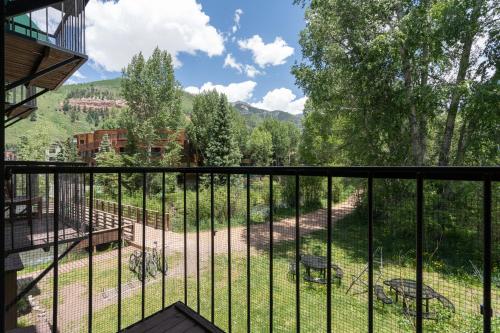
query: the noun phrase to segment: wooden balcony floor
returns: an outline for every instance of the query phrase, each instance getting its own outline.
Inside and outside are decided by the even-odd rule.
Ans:
[[[5,250],[8,251],[32,247],[37,247],[50,246],[54,240],[54,224],[52,216],[45,217],[45,215],[41,218],[43,219],[33,218],[32,227],[27,219],[17,219],[11,222],[8,218],[6,219],[5,232]],[[83,235],[83,234],[72,228],[59,222],[59,241],[61,241],[73,239]]]

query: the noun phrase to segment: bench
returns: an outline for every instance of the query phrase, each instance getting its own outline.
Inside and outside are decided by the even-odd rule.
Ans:
[[[383,286],[379,285],[375,285],[374,288],[374,292],[377,299],[382,302],[383,305],[388,305],[393,303],[393,301],[385,292]]]
[[[444,296],[440,294],[438,294],[436,298],[443,306],[445,308],[452,312],[455,312],[455,308],[453,303],[448,299]]]

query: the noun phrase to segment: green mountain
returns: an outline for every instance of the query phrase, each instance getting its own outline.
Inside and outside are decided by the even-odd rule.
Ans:
[[[277,119],[281,121],[286,121],[295,123],[299,128],[301,125],[302,115],[293,115],[287,112],[278,110],[274,111],[269,111],[257,108],[247,103],[243,102],[233,102],[233,107],[241,113],[251,124],[255,122],[257,123],[267,118],[273,118]]]
[[[40,133],[46,133],[53,142],[65,140],[77,133],[88,132],[102,127],[103,122],[106,117],[113,117],[113,112],[117,112],[115,108],[105,108],[90,112],[83,106],[72,106],[64,105],[68,97],[77,99],[88,97],[104,101],[120,100],[120,78],[117,79],[98,81],[88,83],[64,85],[56,91],[49,92],[38,98],[38,110],[32,117],[23,120],[10,127],[6,131],[6,143],[8,147],[18,144],[21,136],[34,137]],[[301,117],[292,115],[282,111],[268,111],[259,109],[242,102],[233,103],[234,108],[242,114],[250,127],[256,126],[266,118],[270,117],[285,121],[290,121],[300,126]],[[194,96],[184,91],[181,100],[181,108],[185,114],[189,114],[192,109]]]

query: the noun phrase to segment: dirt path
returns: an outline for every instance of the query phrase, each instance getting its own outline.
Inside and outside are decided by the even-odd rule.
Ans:
[[[88,286],[84,283],[76,282],[61,288],[59,293],[60,297],[59,318],[60,327],[70,327],[81,324],[82,318],[88,315]],[[313,212],[300,215],[300,235],[304,236],[318,230],[327,229],[327,209],[320,209]],[[273,223],[273,238],[275,244],[285,241],[291,241],[295,239],[296,224],[295,217],[282,219]],[[267,250],[269,246],[269,222],[250,226],[250,239],[251,251]],[[187,261],[187,275],[196,275],[197,236],[195,232],[186,233]],[[93,303],[94,312],[116,303],[117,295],[117,289],[110,289],[106,290],[94,290]],[[204,270],[208,265],[211,252],[211,243],[212,239],[210,231],[199,232],[199,245],[200,269]],[[236,226],[231,229],[231,251],[245,253],[247,244],[247,228],[243,226]],[[165,233],[167,255],[184,252],[184,234],[169,231]],[[332,207],[332,222],[336,222],[352,212],[356,204],[356,197],[352,196],[347,200]],[[228,252],[228,229],[225,228],[216,232],[214,239],[214,254],[224,254]],[[152,248],[161,243],[162,231],[146,226],[146,246]],[[76,269],[88,267],[88,257],[59,265],[59,275]],[[124,299],[140,292],[141,288],[141,281],[127,281],[122,287],[122,294]],[[167,277],[179,277],[184,276],[183,260],[169,269]],[[111,260],[117,256],[117,250],[101,253],[92,257],[97,262]],[[142,239],[142,225],[136,224],[133,245],[140,247]],[[41,315],[37,315],[37,323],[46,325],[51,316],[50,309]],[[20,276],[20,278],[35,277],[42,271],[37,271]],[[122,250],[125,257],[134,251],[134,247],[127,247]],[[154,280],[149,280],[147,284],[159,281],[159,276]],[[35,301],[41,300],[42,296],[38,296]]]
[[[300,232],[301,236],[306,235],[318,230],[326,229],[327,225],[327,209],[320,209],[313,212],[300,215]],[[282,219],[273,223],[273,240],[275,244],[284,241],[293,241],[295,238],[295,230],[296,226],[295,217]],[[250,226],[250,243],[252,251],[259,250],[266,250],[269,246],[269,223],[264,223]],[[247,228],[244,226],[236,226],[231,228],[231,252],[246,251],[246,246]],[[332,222],[334,223],[352,212],[356,205],[356,196],[352,196],[343,202],[336,204],[332,207]],[[165,233],[166,253],[184,252],[184,234],[168,231]],[[214,254],[223,254],[228,252],[228,239],[229,233],[227,228],[216,231],[214,238]],[[199,249],[200,260],[205,260],[210,256],[211,250],[211,231],[202,231],[199,234],[200,251]],[[197,245],[197,236],[195,232],[186,233],[186,242],[188,263],[192,263],[196,261]],[[162,231],[150,227],[146,227],[146,247],[153,248],[156,244],[159,248],[161,243]],[[135,229],[134,245],[140,247],[142,243],[142,224],[136,224]]]

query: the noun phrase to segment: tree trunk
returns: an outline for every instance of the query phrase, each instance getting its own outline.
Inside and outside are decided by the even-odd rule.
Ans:
[[[467,121],[465,118],[460,129],[459,136],[454,164],[455,165],[459,165],[463,163],[463,161],[465,153],[466,139],[467,125]]]
[[[421,150],[420,142],[419,123],[417,117],[417,111],[416,106],[413,99],[412,86],[412,79],[411,66],[408,57],[408,51],[403,45],[400,49],[400,54],[402,58],[403,66],[404,80],[404,84],[406,91],[406,99],[409,106],[410,113],[409,114],[410,131],[413,160],[416,165],[422,165],[423,163],[422,148]]]
[[[472,44],[478,28],[476,27],[480,12],[481,5],[483,0],[476,0],[472,11],[470,20],[468,25],[470,30],[465,35],[463,41],[463,46],[457,76],[455,82],[455,88],[452,93],[442,142],[439,154],[439,166],[447,166],[449,163],[449,156],[454,133],[457,113],[462,95],[459,87],[464,81],[470,65],[470,56]]]

